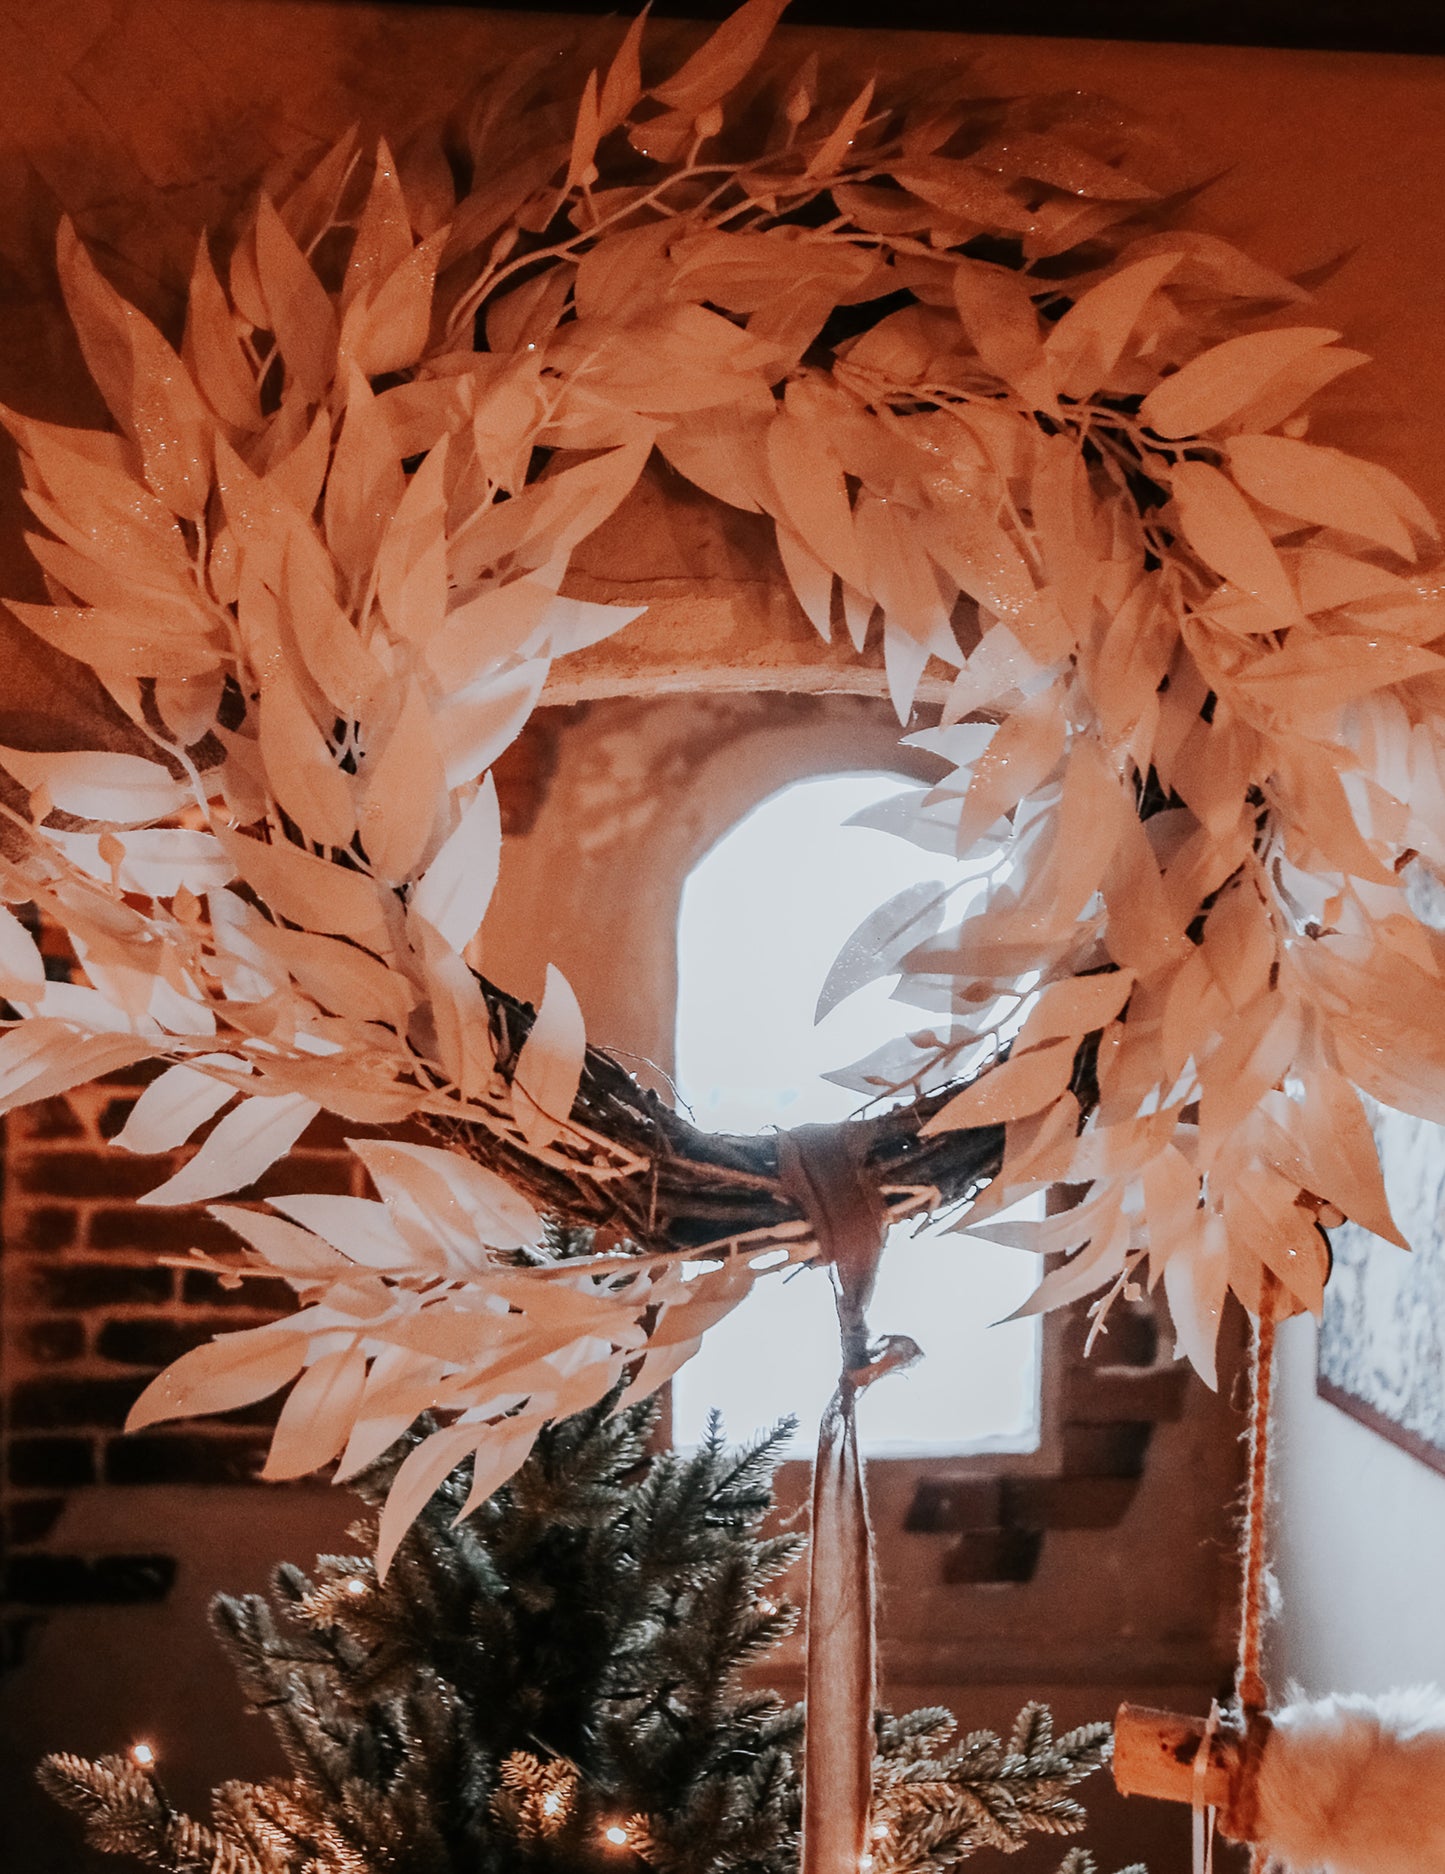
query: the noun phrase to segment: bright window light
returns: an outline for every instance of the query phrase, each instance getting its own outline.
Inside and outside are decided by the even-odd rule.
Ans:
[[[928,1026],[933,1018],[889,1000],[896,978],[857,991],[815,1028],[812,1017],[820,986],[843,943],[871,909],[912,883],[944,876],[948,862],[889,834],[843,824],[850,816],[902,790],[897,775],[845,774],[796,783],[762,803],[711,849],[686,881],[680,916],[676,1071],[680,1094],[704,1128],[741,1133],[844,1118],[859,1107],[859,1095],[821,1078],[824,1071],[848,1065],[911,1025]],[[873,1456],[901,1457],[1035,1449],[1039,1430],[1039,1329],[1035,1319],[998,1324],[1028,1296],[1040,1273],[1036,1257],[902,1224],[891,1232],[869,1318],[874,1333],[910,1333],[927,1356],[909,1371],[877,1381],[859,1404],[863,1449]],[[697,1444],[711,1408],[721,1411],[729,1437],[742,1438],[789,1415],[799,1420],[791,1455],[808,1453],[839,1369],[836,1318],[827,1275],[809,1268],[763,1279],[746,1302],[713,1330],[673,1384],[673,1425],[678,1445]],[[951,917],[967,902],[955,897]]]

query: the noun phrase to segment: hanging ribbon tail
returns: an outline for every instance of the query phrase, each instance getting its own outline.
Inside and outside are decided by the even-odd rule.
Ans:
[[[880,1358],[871,1358],[865,1317],[889,1220],[881,1198],[856,1157],[851,1134],[842,1127],[814,1126],[779,1135],[779,1173],[785,1191],[814,1229],[821,1257],[832,1265],[842,1344],[842,1369],[838,1386],[821,1423],[813,1481],[810,1580],[807,1619],[801,1874],[857,1874],[868,1850],[873,1768],[876,1667],[874,1557],[856,1420],[856,1398],[872,1380],[916,1358],[918,1349],[902,1337],[890,1337]]]
[[[845,1379],[834,1395],[821,1424],[813,1481],[811,1548],[806,1650],[802,1874],[857,1874],[868,1844],[871,1805],[876,1681],[873,1549],[855,1421],[856,1389]]]

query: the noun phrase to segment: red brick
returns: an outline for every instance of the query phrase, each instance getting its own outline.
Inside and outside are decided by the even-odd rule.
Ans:
[[[131,1205],[96,1210],[89,1219],[88,1244],[97,1251],[141,1251],[155,1255],[186,1255],[193,1247],[215,1252],[235,1249],[238,1241],[231,1232],[201,1211],[189,1209],[171,1210]]]
[[[1060,1434],[1061,1468],[1065,1474],[1078,1477],[1139,1478],[1142,1474],[1152,1426],[1146,1423],[1115,1422],[1097,1425],[1085,1423],[1065,1423]]]
[[[267,1441],[248,1434],[228,1437],[190,1433],[148,1433],[114,1440],[105,1451],[105,1482],[121,1485],[176,1483],[205,1483],[229,1484],[253,1481],[264,1462]]]
[[[97,1341],[97,1352],[104,1358],[118,1363],[157,1370],[218,1333],[236,1329],[249,1324],[228,1315],[215,1316],[178,1312],[163,1316],[132,1316],[104,1322]],[[257,1322],[271,1317],[258,1315]]]
[[[324,1152],[341,1156],[349,1164],[354,1162],[345,1142],[348,1138],[374,1132],[375,1128],[363,1127],[338,1115],[322,1112],[300,1137],[297,1149],[303,1152]]]
[[[1031,1581],[1038,1565],[1042,1544],[1041,1534],[1031,1529],[979,1530],[963,1535],[944,1557],[943,1578],[949,1584],[985,1586],[1023,1585]]]
[[[102,1138],[109,1141],[121,1130],[134,1107],[138,1094],[126,1094],[117,1096],[107,1101],[99,1116],[98,1129]]]
[[[64,1095],[35,1103],[24,1111],[23,1129],[29,1139],[46,1141],[85,1138],[86,1128]]]
[[[74,1246],[79,1232],[78,1214],[74,1209],[60,1206],[41,1205],[20,1207],[20,1222],[18,1231],[10,1240],[11,1248],[50,1254]]]
[[[74,1360],[84,1354],[86,1343],[85,1322],[74,1316],[35,1319],[22,1324],[18,1337],[19,1348],[29,1360],[39,1364],[56,1364]]]
[[[163,1600],[173,1584],[178,1566],[174,1558],[162,1555],[108,1555],[95,1557],[55,1553],[31,1553],[11,1556],[4,1566],[4,1597],[13,1604],[64,1606],[138,1604]]]
[[[171,1167],[165,1158],[137,1158],[119,1151],[57,1151],[22,1155],[13,1168],[14,1188],[21,1192],[44,1196],[113,1199],[142,1195],[163,1182]]]
[[[351,1195],[353,1184],[353,1160],[349,1154],[297,1151],[270,1168],[257,1183],[232,1197],[228,1201],[252,1201],[262,1197],[303,1193]]]
[[[46,1309],[87,1310],[136,1303],[163,1304],[171,1298],[174,1284],[171,1270],[158,1267],[127,1267],[100,1263],[77,1262],[35,1266],[30,1272],[30,1287],[34,1301]]]
[[[1043,1476],[1010,1478],[1005,1481],[1005,1521],[1011,1525],[1043,1530],[1093,1530],[1114,1528],[1124,1518],[1138,1489],[1137,1479],[1126,1477],[1094,1477]]]
[[[56,1376],[21,1381],[11,1389],[8,1409],[9,1423],[21,1431],[43,1431],[75,1428],[119,1429],[138,1393],[141,1384],[135,1376],[109,1379],[86,1376]]]
[[[918,1485],[903,1524],[908,1533],[964,1532],[975,1529],[997,1528],[1002,1522],[1002,1478],[924,1479]]]
[[[101,1077],[96,1084],[109,1087],[142,1089],[166,1070],[168,1063],[156,1060],[146,1060],[115,1070]]]
[[[44,1540],[54,1528],[65,1508],[67,1500],[63,1495],[47,1495],[38,1497],[12,1499],[5,1512],[3,1544],[8,1548]]]
[[[58,1489],[92,1484],[97,1479],[93,1441],[82,1437],[37,1437],[13,1437],[7,1450],[7,1471],[9,1480],[14,1486]]]
[[[258,1313],[268,1318],[292,1311],[296,1304],[296,1294],[285,1282],[278,1279],[247,1279],[236,1288],[224,1288],[217,1277],[202,1269],[186,1270],[182,1275],[181,1298],[184,1304],[225,1309],[230,1312]]]

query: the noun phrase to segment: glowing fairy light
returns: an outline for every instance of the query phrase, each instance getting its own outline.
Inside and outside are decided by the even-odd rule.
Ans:
[[[564,1799],[560,1793],[555,1790],[546,1794],[542,1799],[541,1806],[543,1813],[549,1816],[556,1816],[562,1813],[565,1806]]]
[[[353,1577],[347,1582],[346,1591],[353,1597],[361,1597],[367,1593],[367,1583],[359,1577]]]
[[[150,1769],[156,1761],[156,1754],[152,1746],[145,1742],[138,1742],[131,1747],[130,1754],[133,1762],[142,1769]]]
[[[613,1824],[606,1827],[603,1831],[604,1838],[609,1844],[619,1847],[626,1846],[629,1838],[626,1828],[618,1824]]]

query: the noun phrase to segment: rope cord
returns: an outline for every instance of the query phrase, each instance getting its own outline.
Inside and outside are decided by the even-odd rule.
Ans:
[[[1236,1682],[1237,1699],[1245,1720],[1266,1709],[1267,1694],[1262,1671],[1262,1644],[1265,1596],[1266,1518],[1276,1331],[1276,1278],[1267,1267],[1262,1271],[1259,1311],[1254,1338],[1251,1409],[1238,1672]]]

